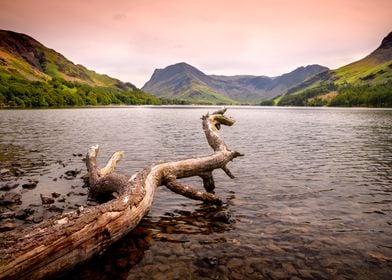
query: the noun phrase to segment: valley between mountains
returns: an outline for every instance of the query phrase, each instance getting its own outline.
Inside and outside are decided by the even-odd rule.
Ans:
[[[51,107],[109,105],[168,104],[238,105],[316,106],[351,106],[374,107],[392,107],[392,33],[388,34],[382,41],[380,46],[367,56],[362,59],[336,69],[331,69],[317,64],[301,66],[290,72],[274,77],[262,75],[240,75],[229,76],[205,74],[195,67],[184,62],[174,64],[154,71],[151,77],[140,90],[130,82],[124,82],[104,74],[99,74],[79,64],[75,64],[59,53],[47,47],[28,35],[0,29],[0,107]]]

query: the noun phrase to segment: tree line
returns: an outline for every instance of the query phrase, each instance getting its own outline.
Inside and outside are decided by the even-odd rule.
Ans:
[[[54,107],[77,106],[99,105],[120,104],[134,105],[145,104],[150,104],[154,105],[163,104],[170,104],[170,100],[162,100],[154,96],[137,89],[129,90],[125,90],[115,87],[106,87],[92,86],[85,84],[69,81],[59,78],[54,78],[48,81],[31,81],[15,77],[5,77],[0,75],[0,107]]]
[[[332,83],[326,84],[313,88],[305,90],[301,93],[283,96],[276,105],[281,106],[323,106],[358,107],[392,107],[392,80],[388,80],[386,83],[371,85],[372,84],[359,85],[345,84],[338,86]],[[321,96],[333,91],[337,91],[337,94],[328,98],[322,98]],[[261,105],[274,105],[272,100],[262,101]]]

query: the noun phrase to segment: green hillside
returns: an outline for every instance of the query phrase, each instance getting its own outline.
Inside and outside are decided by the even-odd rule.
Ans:
[[[303,81],[312,76],[328,69],[328,68],[318,65],[309,65],[305,67],[300,67],[291,72],[275,77],[244,75],[229,76],[211,75],[207,75],[196,68],[183,62],[172,65],[170,65],[163,69],[156,69],[152,75],[150,80],[143,86],[142,90],[153,94],[159,97],[176,98],[193,103],[206,104],[257,104],[261,101],[282,94],[290,87]]]
[[[160,100],[139,90],[132,83],[125,83],[105,75],[99,74],[80,65],[76,65],[57,52],[46,47],[34,39],[26,35],[10,31],[0,30],[0,107],[9,106],[31,107],[42,106],[60,106],[122,104],[159,104]]]
[[[186,100],[192,103],[210,105],[218,104],[216,105],[231,104],[237,104],[238,102],[231,99],[218,93],[212,89],[205,85],[192,82],[188,88],[181,92],[177,97],[182,100]]]
[[[275,99],[274,101],[276,105],[285,106],[359,106],[382,107],[392,107],[392,32],[384,38],[379,48],[364,58],[360,60],[334,70],[330,70],[319,74],[298,85],[289,89],[285,95]]]

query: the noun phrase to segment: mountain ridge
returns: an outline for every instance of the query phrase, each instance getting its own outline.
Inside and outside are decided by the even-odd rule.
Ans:
[[[0,107],[8,106],[19,107],[62,106],[102,105],[115,104],[157,104],[161,102],[155,97],[144,93],[131,83],[122,81],[104,74],[99,74],[79,64],[75,64],[64,56],[52,49],[48,48],[35,39],[25,34],[0,29]]]
[[[176,64],[170,65],[162,69],[156,69],[148,82],[141,88],[145,91],[158,96],[184,99],[192,102],[201,100],[212,104],[222,97],[227,98],[221,103],[236,104],[266,104],[304,106],[304,105],[315,106],[331,105],[336,106],[389,106],[388,90],[392,82],[392,31],[381,41],[381,45],[368,55],[361,59],[335,69],[330,69],[316,64],[299,67],[292,71],[276,77],[245,75],[226,76],[222,75],[207,75],[196,68],[183,62]],[[343,97],[339,92],[343,92],[347,96]],[[370,92],[376,92],[373,96]],[[377,95],[379,100],[375,100]],[[210,97],[211,93],[215,96]],[[197,100],[193,98],[197,96]]]
[[[207,75],[195,67],[184,62],[180,62],[166,67],[162,69],[155,69],[150,79],[141,89],[159,97],[183,98],[190,101],[197,100],[195,97],[203,99],[206,103],[215,101],[232,104],[245,103],[259,103],[261,100],[270,98],[281,94],[291,86],[301,82],[315,74],[328,70],[328,68],[316,64],[299,67],[291,72],[275,77],[248,75],[237,75],[233,76],[217,75]]]
[[[9,54],[25,62],[33,68],[31,72],[41,72],[37,77],[27,75],[20,69],[12,69],[18,72],[22,77],[37,80],[55,78],[62,78],[69,81],[79,82],[97,86],[115,86],[124,89],[136,89],[136,86],[130,83],[126,83],[122,82],[118,79],[113,78],[105,74],[99,74],[94,71],[88,69],[82,65],[74,63],[66,58],[61,54],[50,48],[45,47],[43,44],[28,35],[12,31],[0,30],[0,50]],[[5,60],[4,56],[2,61],[4,65]]]
[[[278,105],[302,106],[311,105],[321,106],[325,105],[336,106],[371,106],[384,107],[392,105],[392,34],[391,31],[382,41],[380,45],[368,55],[361,59],[335,69],[320,73],[307,80],[292,87],[283,95],[273,101]]]
[[[155,69],[149,81],[146,82],[142,89],[152,93],[160,98],[144,93],[131,83],[121,81],[104,74],[99,74],[79,64],[75,64],[64,56],[52,49],[48,48],[30,36],[12,31],[0,30],[0,106],[63,106],[109,104],[185,104],[189,103],[204,104],[252,104],[309,106],[392,106],[392,31],[387,35],[376,49],[362,59],[332,70],[317,64],[299,67],[290,72],[274,77],[250,75],[207,75],[195,67],[184,62],[177,63],[161,69]]]

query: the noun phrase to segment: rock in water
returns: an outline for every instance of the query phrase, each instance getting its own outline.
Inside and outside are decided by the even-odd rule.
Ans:
[[[53,204],[47,209],[51,212],[63,212],[63,209]]]
[[[55,202],[54,198],[52,198],[52,197],[41,194],[40,195],[42,203],[43,204],[51,204]]]
[[[69,170],[65,172],[65,176],[66,175],[64,178],[68,180],[70,180],[76,177],[81,171],[80,169],[76,169],[74,170]]]
[[[23,184],[22,187],[25,189],[33,189],[38,185],[35,183],[25,183],[27,184]]]
[[[22,195],[18,193],[12,192],[8,192],[6,193],[0,197],[0,205],[5,205],[20,204],[21,202]]]
[[[61,194],[56,192],[53,192],[52,195],[53,198],[57,198],[61,196]]]
[[[20,220],[27,220],[25,219],[29,216],[28,215],[24,210],[19,210],[21,211],[16,212],[15,217]]]
[[[31,208],[27,208],[23,210],[21,210],[15,213],[15,218],[18,218],[16,219],[27,221],[29,216],[31,216],[35,211],[35,210]]]
[[[231,215],[228,213],[224,211],[220,211],[222,212],[219,212],[215,214],[211,217],[212,219],[212,220],[225,223],[228,224],[232,223],[231,222]]]
[[[19,186],[19,184],[17,183],[9,183],[5,185],[0,187],[0,190],[3,191],[8,191],[15,188]]]

